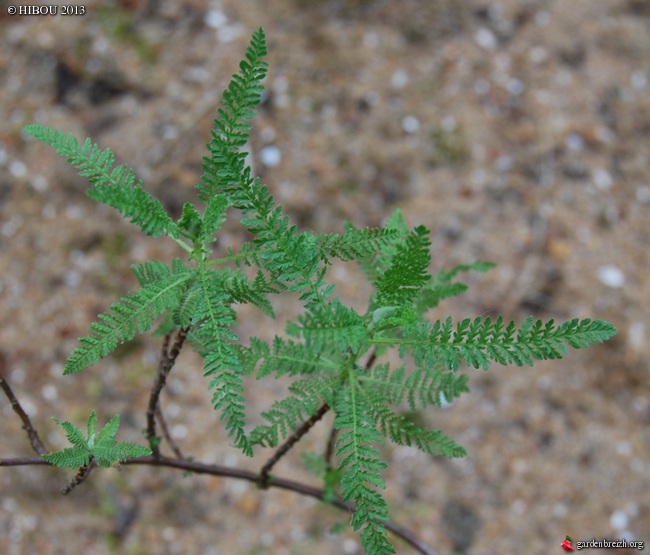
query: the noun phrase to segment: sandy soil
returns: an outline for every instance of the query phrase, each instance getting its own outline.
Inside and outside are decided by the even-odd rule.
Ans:
[[[499,264],[490,274],[468,276],[469,293],[443,303],[433,317],[502,313],[512,319],[592,317],[610,320],[620,331],[613,341],[534,368],[493,368],[488,372],[470,371],[472,392],[450,407],[421,417],[455,437],[469,452],[467,459],[450,461],[388,446],[387,496],[393,518],[445,554],[457,548],[469,554],[558,552],[566,533],[578,541],[605,537],[650,540],[650,401],[648,381],[650,190],[650,10],[643,0],[466,0],[186,0],[182,2],[125,0],[85,3],[85,16],[11,16],[3,5],[0,25],[0,348],[9,363],[8,378],[50,449],[63,447],[65,439],[48,416],[82,422],[94,406],[102,419],[122,413],[121,439],[138,439],[160,344],[148,335],[80,376],[61,377],[64,360],[95,316],[136,284],[128,265],[151,258],[165,260],[182,254],[173,243],[144,238],[109,209],[84,196],[85,182],[48,148],[28,139],[20,130],[32,121],[53,126],[113,148],[121,162],[129,164],[175,216],[194,193],[204,147],[219,99],[254,29],[264,26],[269,42],[268,96],[255,121],[253,165],[297,224],[321,231],[341,231],[344,218],[360,225],[380,225],[394,208],[401,207],[410,223],[431,227],[435,269],[486,258]],[[58,494],[68,475],[46,468],[24,467],[0,470],[0,537],[6,554],[360,554],[354,534],[330,530],[349,516],[288,492],[258,492],[246,483],[143,468],[99,473],[67,498]],[[195,459],[256,469],[263,459],[247,460],[228,447],[195,356],[183,352],[164,402],[174,437]],[[0,457],[32,456],[29,444],[6,399],[0,402]],[[343,265],[332,270],[341,296],[360,308],[368,291],[353,268]],[[238,329],[241,336],[278,334],[283,327],[247,311]],[[278,474],[313,482],[294,453],[278,466]],[[250,407],[267,407],[275,389],[254,389]],[[242,240],[235,221],[224,229],[222,247]],[[303,446],[319,450],[327,431],[323,424]],[[290,316],[296,308],[278,304],[280,317]],[[397,542],[398,554],[413,551]]]

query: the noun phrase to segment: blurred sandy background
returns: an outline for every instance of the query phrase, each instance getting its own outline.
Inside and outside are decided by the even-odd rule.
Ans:
[[[650,402],[648,381],[650,190],[650,3],[642,0],[400,0],[220,0],[84,2],[84,16],[9,16],[3,2],[0,25],[0,347],[9,362],[8,378],[51,450],[63,447],[65,439],[48,417],[52,415],[83,424],[93,406],[103,421],[119,411],[122,415],[121,439],[139,439],[160,343],[147,336],[79,376],[61,377],[64,360],[99,312],[136,285],[129,264],[183,255],[173,242],[145,238],[110,209],[86,198],[84,181],[48,148],[22,135],[23,125],[38,121],[113,148],[120,162],[129,164],[175,216],[193,193],[215,109],[254,29],[264,26],[269,44],[268,95],[257,117],[251,143],[253,165],[297,224],[320,231],[341,231],[344,218],[360,225],[378,226],[399,206],[411,224],[431,227],[434,269],[486,258],[499,264],[490,274],[465,276],[470,292],[441,304],[431,318],[503,313],[507,319],[588,317],[607,319],[620,329],[613,341],[531,369],[493,367],[488,373],[470,370],[472,392],[448,408],[420,416],[467,447],[467,459],[448,461],[388,446],[387,496],[392,516],[444,554],[460,547],[466,554],[557,553],[566,533],[578,540],[607,537],[650,541]],[[68,475],[44,467],[0,469],[0,538],[7,554],[355,554],[361,552],[354,534],[329,531],[349,516],[284,491],[259,492],[244,483],[143,468],[97,473],[67,499],[58,494]],[[264,459],[246,460],[228,447],[195,356],[183,352],[163,401],[176,440],[197,459],[258,469]],[[1,457],[33,455],[7,400],[0,401]],[[350,265],[333,268],[339,294],[361,310],[368,290]],[[243,336],[282,333],[283,325],[244,310],[238,331]],[[276,473],[313,482],[294,453],[279,465]],[[250,407],[266,408],[277,390],[255,388]],[[223,248],[242,240],[234,220],[220,237]],[[276,305],[280,316],[291,315],[296,307]],[[316,436],[303,447],[321,449]],[[412,553],[404,544],[395,543],[398,553]]]

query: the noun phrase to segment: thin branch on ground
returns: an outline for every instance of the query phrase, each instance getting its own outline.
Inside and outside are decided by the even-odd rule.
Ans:
[[[6,365],[6,359],[4,353],[0,352],[0,386],[10,402],[13,410],[17,413],[23,423],[23,428],[27,433],[31,446],[38,455],[44,455],[47,451],[37,432],[31,423],[30,418],[24,410],[15,396],[9,384],[5,379]]]
[[[151,390],[148,407],[146,415],[147,421],[147,438],[154,457],[160,457],[159,439],[156,434],[156,416],[160,395],[166,383],[167,377],[173,366],[178,356],[187,335],[187,329],[180,329],[177,334],[175,342],[169,350],[170,334],[166,334],[161,351],[161,356],[155,382]]]
[[[178,445],[171,436],[167,423],[160,405],[160,400],[156,407],[156,417],[160,426],[162,434],[169,446],[176,456],[176,457],[180,459],[184,459],[184,456],[181,451]]]
[[[255,472],[237,468],[231,468],[219,465],[206,464],[194,461],[182,460],[162,455],[158,458],[151,456],[125,460],[121,465],[144,465],[174,468],[193,473],[245,480],[262,487],[261,476]],[[355,509],[353,504],[339,499],[330,500],[325,491],[305,484],[277,477],[269,477],[268,486],[292,491],[322,501],[347,512],[353,512]],[[386,521],[385,528],[410,545],[423,555],[439,555],[436,551],[417,538],[413,532],[391,521]],[[50,465],[39,458],[16,458],[14,459],[0,459],[0,466]]]
[[[295,430],[263,466],[260,472],[260,484],[263,489],[268,488],[270,477],[270,472],[273,467],[280,459],[283,456],[330,410],[329,405],[325,403],[319,407],[316,413]]]
[[[324,459],[326,466],[327,471],[331,471],[333,467],[332,466],[332,462],[336,440],[337,434],[337,429],[332,425],[328,438],[324,454]]]
[[[314,415],[299,428],[264,466],[261,473],[186,460],[174,448],[174,442],[169,442],[178,458],[163,456],[159,452],[151,456],[123,461],[121,465],[145,465],[175,468],[194,473],[245,480],[254,483],[263,490],[274,487],[291,491],[318,499],[342,510],[354,512],[354,505],[339,498],[332,500],[324,490],[290,480],[270,476],[270,470],[283,455],[329,411],[329,405],[323,404]],[[165,384],[166,378],[180,352],[188,330],[180,330],[172,348],[168,353],[169,338],[164,342],[157,380],[151,394],[149,407],[155,417],[159,405],[159,396]],[[5,360],[0,351],[0,386],[10,401],[15,412],[20,416],[33,448],[40,456],[47,452],[30,420],[4,378]],[[438,555],[437,552],[417,538],[411,531],[388,520],[385,524],[386,529],[413,547],[423,555]],[[41,458],[18,457],[7,459],[0,458],[0,467],[39,465],[52,466]],[[89,464],[82,467],[61,492],[67,495],[79,484],[85,480],[95,466],[93,459]],[[155,438],[155,421],[152,427],[147,427],[148,433],[152,430]],[[374,360],[374,356],[370,357],[366,370]],[[162,423],[160,427],[167,428]]]
[[[75,475],[61,491],[62,495],[67,495],[73,491],[76,486],[80,484],[89,476],[91,472],[95,467],[95,460],[91,459],[88,464],[86,464],[80,467]]]

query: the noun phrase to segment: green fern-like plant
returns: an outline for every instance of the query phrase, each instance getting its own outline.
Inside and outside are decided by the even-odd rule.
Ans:
[[[432,409],[468,391],[468,379],[461,366],[487,369],[491,363],[531,365],[537,360],[563,358],[569,347],[580,348],[607,340],[617,332],[611,324],[596,320],[572,320],[559,325],[530,318],[522,324],[505,323],[502,317],[467,319],[454,323],[449,317],[428,321],[427,314],[446,298],[461,294],[467,287],[455,279],[463,271],[488,271],[494,264],[482,261],[431,274],[430,231],[423,225],[410,229],[399,209],[394,212],[383,229],[359,229],[348,223],[342,234],[299,231],[278,206],[268,188],[245,164],[245,149],[266,72],[266,41],[262,29],[254,33],[238,72],[226,90],[215,122],[197,189],[199,204],[186,203],[178,221],[173,221],[160,202],[142,188],[133,171],[124,166],[115,166],[113,153],[86,140],[83,144],[68,134],[38,125],[27,126],[27,133],[52,146],[90,181],[89,197],[113,207],[150,237],[165,235],[178,244],[186,256],[167,263],[154,260],[132,267],[141,288],[122,297],[100,316],[67,360],[64,374],[77,373],[110,354],[120,344],[158,325],[157,335],[179,334],[178,351],[185,337],[201,356],[213,402],[234,445],[250,457],[257,446],[276,448],[276,454],[263,468],[258,481],[263,488],[273,481],[271,470],[278,459],[330,410],[334,413],[331,448],[320,466],[319,475],[326,478],[327,500],[340,497],[354,509],[351,524],[360,534],[363,547],[369,555],[395,553],[387,534],[388,508],[382,493],[385,485],[382,473],[387,465],[378,448],[383,441],[414,446],[427,453],[449,457],[463,457],[466,450],[441,431],[421,427],[401,409],[407,404],[411,411]],[[118,423],[114,418],[101,433],[94,434],[95,418],[92,412],[87,439],[70,423],[60,422],[75,447],[43,457],[58,466],[84,466],[93,458],[101,467],[149,453],[147,449],[112,441]],[[238,318],[236,304],[252,304],[265,314],[274,318],[270,295],[297,293],[304,312],[269,343],[257,338],[243,345],[233,330]],[[333,260],[357,261],[374,289],[364,313],[343,304],[326,274]],[[262,413],[264,423],[248,429],[243,376],[289,378],[288,394]],[[251,239],[235,251],[229,249],[213,257],[217,233],[233,208]],[[389,349],[396,349],[405,363],[395,368],[380,360]],[[149,433],[150,451],[156,455],[161,438]],[[153,423],[154,395],[149,414]]]
[[[99,467],[113,467],[128,459],[146,456],[151,454],[151,450],[147,447],[130,442],[118,442],[115,437],[119,427],[120,419],[119,415],[115,415],[101,430],[97,431],[97,420],[95,411],[93,410],[88,420],[87,427],[87,436],[83,434],[82,430],[67,421],[62,421],[53,417],[51,418],[65,430],[67,438],[73,446],[59,451],[43,454],[41,458],[57,467],[66,468],[77,468],[87,466],[93,460]]]

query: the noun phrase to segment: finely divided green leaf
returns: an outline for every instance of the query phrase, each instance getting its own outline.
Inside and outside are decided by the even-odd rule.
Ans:
[[[88,464],[93,458],[99,467],[109,467],[130,458],[135,458],[150,455],[152,451],[147,447],[128,442],[118,442],[114,439],[119,427],[119,415],[114,416],[97,434],[96,429],[97,418],[94,409],[88,420],[88,438],[84,437],[80,429],[69,422],[52,419],[64,428],[68,439],[75,447],[42,455],[42,459],[58,467],[67,468],[77,468]]]
[[[389,519],[386,502],[377,489],[385,489],[385,484],[380,471],[388,465],[381,460],[377,447],[383,439],[377,428],[372,409],[360,391],[353,372],[349,372],[348,384],[337,393],[335,404],[336,416],[334,426],[339,432],[339,438],[336,444],[338,456],[342,457],[339,467],[341,474],[341,487],[344,500],[354,501],[355,507],[351,522],[353,529],[361,531],[362,544],[368,555],[384,555],[395,551],[388,540],[384,522]]]
[[[567,347],[580,348],[606,340],[616,333],[615,327],[606,322],[574,319],[556,328],[553,320],[545,322],[528,318],[518,330],[513,320],[505,327],[500,315],[495,322],[489,318],[464,319],[454,327],[451,318],[431,324],[417,324],[405,329],[402,338],[374,338],[377,343],[392,343],[400,346],[400,354],[412,353],[418,366],[431,366],[440,362],[452,370],[457,370],[461,360],[473,367],[487,369],[491,360],[503,364],[532,365],[534,360],[559,359],[567,352]]]
[[[152,326],[155,319],[177,304],[186,286],[192,277],[192,272],[183,266],[184,270],[177,274],[171,274],[150,282],[139,290],[124,297],[119,302],[112,304],[108,312],[99,315],[99,320],[91,325],[91,334],[79,339],[80,345],[71,354],[64,368],[65,374],[78,372],[93,364],[110,353],[121,343],[131,340],[138,333],[144,333]]]
[[[102,150],[88,138],[82,147],[73,135],[35,124],[25,127],[25,131],[36,138],[54,147],[58,154],[65,157],[93,186],[87,191],[88,196],[98,201],[109,205],[116,209],[126,218],[141,228],[144,233],[154,237],[164,234],[177,238],[179,233],[176,225],[167,214],[161,202],[142,189],[141,181],[135,182],[135,172],[125,166],[114,166],[114,155],[110,149]]]

